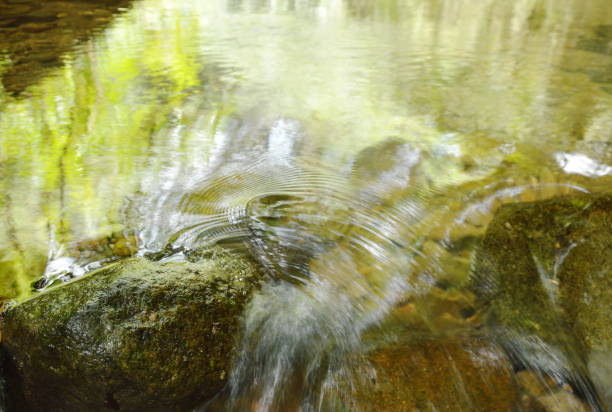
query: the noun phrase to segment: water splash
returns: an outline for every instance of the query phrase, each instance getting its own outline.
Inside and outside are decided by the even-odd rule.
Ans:
[[[206,245],[217,244],[248,254],[266,269],[271,279],[252,299],[244,314],[242,336],[226,390],[213,402],[204,406],[201,410],[298,411],[322,411],[325,396],[336,389],[336,381],[359,381],[358,374],[369,374],[368,363],[357,354],[364,352],[364,333],[379,325],[400,303],[425,295],[440,284],[449,268],[443,257],[471,236],[482,236],[489,220],[500,205],[528,196],[543,198],[559,193],[588,191],[578,184],[547,181],[523,184],[495,179],[488,186],[480,181],[476,191],[453,185],[453,181],[429,182],[425,169],[442,165],[451,154],[435,156],[400,139],[389,139],[360,153],[350,167],[330,165],[313,156],[294,156],[289,142],[278,150],[252,153],[247,162],[238,154],[221,162],[209,173],[173,186],[158,195],[156,216],[141,233],[149,234],[143,254],[161,251],[163,259],[181,259],[182,253]],[[497,336],[508,353],[528,363],[528,356],[550,355],[547,362],[528,364],[534,368],[554,364],[543,372],[562,380],[576,372],[554,347],[538,344],[528,335],[511,336],[496,329]],[[292,129],[291,136],[298,136],[294,123],[278,123],[270,133],[278,141]]]

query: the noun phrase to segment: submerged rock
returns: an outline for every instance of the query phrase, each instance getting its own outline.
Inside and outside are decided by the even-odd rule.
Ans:
[[[554,379],[549,376],[544,376],[532,371],[522,370],[515,375],[515,379],[520,387],[523,410],[538,412],[585,412],[590,409],[576,396],[571,387],[567,384],[562,385]]]
[[[537,202],[510,204],[502,206],[489,226],[476,259],[473,287],[481,308],[488,308],[488,323],[517,364],[572,383],[579,393],[592,405],[611,403],[609,373],[605,370],[612,360],[612,195],[563,197]],[[594,393],[592,381],[599,390],[601,399]],[[590,361],[593,356],[597,356],[598,362]]]
[[[461,338],[459,339],[429,340],[416,341],[401,345],[394,345],[377,349],[367,355],[367,360],[372,369],[362,374],[361,379],[347,381],[340,377],[337,395],[328,397],[326,410],[343,411],[360,410],[364,412],[437,411],[515,411],[519,396],[513,377],[510,361],[498,346],[477,338]]]
[[[34,297],[9,310],[5,317],[3,346],[9,358],[9,388],[13,410],[52,411],[99,411],[118,410],[141,411],[177,411],[188,410],[214,395],[225,383],[239,327],[239,316],[250,293],[262,279],[255,266],[243,258],[219,249],[213,249],[196,263],[180,262],[156,263],[137,257],[110,266]]]
[[[574,395],[571,392],[563,390],[558,390],[535,399],[534,403],[529,405],[530,410],[548,412],[589,412],[589,409]]]

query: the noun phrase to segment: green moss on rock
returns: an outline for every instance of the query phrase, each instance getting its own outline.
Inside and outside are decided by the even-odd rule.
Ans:
[[[560,338],[558,328],[562,328],[578,339],[584,349],[612,347],[612,276],[612,195],[593,197],[564,197],[538,202],[510,204],[502,206],[488,228],[476,261],[474,286],[482,303],[490,303],[496,320],[501,324],[520,327],[522,332],[530,332],[553,341]]]
[[[263,278],[249,261],[221,249],[214,249],[211,256],[196,263],[181,262],[157,263],[136,257],[110,266],[30,299],[16,306],[6,313],[3,345],[7,352],[13,369],[9,383],[15,402],[21,402],[19,408],[39,411],[95,411],[120,410],[143,411],[174,411],[187,410],[215,394],[224,385],[239,326],[239,316],[251,292]]]
[[[612,349],[612,194],[595,196],[562,197],[536,202],[509,204],[501,207],[488,227],[474,266],[473,287],[481,307],[489,308],[489,325],[503,332],[508,344],[528,364],[543,368],[545,372],[555,372],[553,366],[570,375],[568,379],[583,379],[591,353],[605,353],[610,362]],[[609,382],[596,382],[602,388],[609,386]],[[589,366],[591,375],[597,375],[593,369]]]

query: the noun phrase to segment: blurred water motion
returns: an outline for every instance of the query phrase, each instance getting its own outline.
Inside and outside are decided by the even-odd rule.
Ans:
[[[447,292],[467,281],[472,254],[494,212],[504,203],[545,199],[564,194],[606,192],[612,187],[612,10],[606,0],[504,1],[345,0],[296,1],[222,0],[206,1],[142,0],[113,17],[107,11],[97,26],[87,9],[71,23],[63,13],[44,21],[69,47],[53,48],[32,34],[48,26],[23,26],[14,3],[0,3],[0,30],[0,63],[3,84],[0,93],[0,296],[21,299],[54,282],[69,280],[111,260],[137,253],[162,259],[180,259],[182,253],[205,243],[218,243],[251,254],[276,280],[255,297],[245,318],[245,342],[225,400],[238,408],[245,401],[254,409],[313,408],[331,375],[346,372],[346,357],[362,350],[362,334],[383,320],[392,308],[412,305],[414,296]],[[427,303],[424,316],[432,333],[473,327],[452,319],[434,320],[436,303]],[[35,52],[51,63],[28,67],[27,51],[11,41],[27,34]],[[87,19],[87,39],[66,33]],[[280,381],[292,387],[298,399],[284,399]],[[68,21],[65,31],[56,26],[57,20]],[[25,14],[37,11],[19,2]],[[456,302],[470,302],[470,296],[458,296]],[[36,76],[15,76],[32,69]],[[291,368],[300,363],[302,376]]]

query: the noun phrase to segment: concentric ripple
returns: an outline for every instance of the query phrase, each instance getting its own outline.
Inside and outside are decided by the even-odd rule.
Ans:
[[[214,244],[246,252],[266,270],[271,280],[254,295],[244,313],[242,337],[226,389],[215,407],[226,411],[321,410],[321,402],[339,376],[350,376],[355,369],[367,374],[367,365],[360,363],[358,355],[363,348],[363,333],[380,322],[403,301],[424,295],[439,283],[449,268],[441,256],[469,237],[481,235],[496,208],[521,196],[547,197],[556,193],[588,191],[572,182],[549,182],[522,184],[500,181],[471,191],[466,188],[427,184],[420,170],[428,157],[405,142],[391,140],[367,150],[348,167],[334,167],[310,158],[262,154],[246,163],[242,160],[229,162],[195,183],[165,195],[161,209],[167,212],[161,220],[166,225],[168,250],[172,258],[183,251]],[[380,159],[386,156],[391,160],[381,164]],[[201,409],[210,411],[210,404]]]

